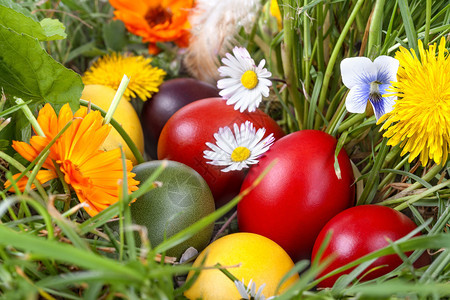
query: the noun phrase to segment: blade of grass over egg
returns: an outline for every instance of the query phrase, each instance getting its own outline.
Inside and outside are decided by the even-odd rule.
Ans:
[[[341,150],[344,145],[346,139],[348,135],[348,133],[347,131],[342,134],[337,143],[334,156],[334,170],[336,175],[338,179],[342,179],[340,167],[339,165],[338,156]]]
[[[346,287],[353,283],[353,284],[359,281],[357,278],[359,276],[363,277],[372,272],[381,268],[383,267],[381,266],[375,267],[368,270],[366,269],[377,259],[375,258],[373,259],[372,259],[362,263],[353,270],[348,274],[344,274],[340,276],[339,277],[336,281],[332,287],[332,292],[338,294],[345,292]],[[367,271],[363,274],[361,274],[365,271]]]
[[[300,273],[307,269],[310,264],[308,260],[303,260],[296,262],[296,263],[293,268],[288,271],[281,279],[276,288],[275,294],[278,294],[280,288],[285,281],[295,274]]]
[[[145,194],[153,189],[158,187],[158,184],[154,184],[160,175],[165,169],[167,166],[167,162],[163,161],[160,166],[157,167],[147,179],[139,184],[139,189],[135,191],[130,194],[130,198],[133,199],[138,198]]]
[[[115,112],[122,97],[130,81],[130,79],[124,74],[121,81],[108,110],[106,115],[105,116],[103,124],[107,124],[111,121],[112,117]]]
[[[112,118],[111,117],[109,124],[111,124],[116,131],[118,132],[129,148],[133,154],[139,164],[144,162],[145,161],[137,147],[133,141],[126,132],[123,128],[117,121]],[[81,99],[80,100],[80,105],[86,106],[87,107],[91,107],[95,110],[99,111],[103,117],[105,117],[107,113],[102,109],[96,105],[91,103],[88,101]]]
[[[123,172],[122,187],[121,192],[119,196],[119,201],[121,209],[119,210],[120,214],[123,210],[123,224],[125,227],[125,235],[128,248],[128,256],[131,261],[135,261],[137,259],[136,250],[136,245],[134,237],[134,233],[131,228],[132,228],[132,220],[130,208],[130,202],[132,198],[128,194],[128,185],[127,170],[125,154],[122,147],[120,146],[121,155]],[[121,222],[122,218],[120,218],[119,221],[121,225],[120,231],[122,235],[123,229]],[[125,245],[122,242],[120,246]]]
[[[439,234],[432,236],[420,236],[407,240],[401,239],[394,242],[399,248],[402,252],[412,251],[418,249],[427,249],[429,248],[434,249],[443,247],[446,248],[450,247],[450,239],[448,238],[448,234]],[[314,287],[317,284],[324,279],[332,276],[347,270],[360,264],[372,259],[391,254],[395,254],[395,250],[393,249],[392,244],[383,248],[366,255],[347,264],[332,271],[320,278],[311,283],[310,288]]]
[[[190,278],[186,280],[186,282],[180,287],[176,289],[174,294],[175,296],[179,296],[183,295],[184,292],[191,288],[191,287],[195,282],[200,274],[201,270],[201,267],[204,266],[207,256],[208,255],[205,255],[202,260],[200,264],[200,268],[196,270],[193,270],[194,272]]]
[[[161,253],[168,250],[181,243],[193,236],[204,228],[218,219],[224,215],[240,202],[240,200],[258,185],[264,177],[277,162],[277,158],[273,161],[272,161],[247,189],[241,192],[229,202],[217,209],[212,213],[204,217],[187,228],[175,234],[154,248],[151,255],[152,256],[156,255],[157,253]]]
[[[448,275],[448,269],[450,262],[450,249],[446,248],[440,253],[438,257],[435,258],[430,266],[428,267],[419,280],[420,283],[427,283],[425,284],[433,283],[433,281],[441,280],[441,276],[442,277],[445,277],[443,271],[447,269],[447,277]],[[445,280],[445,278],[442,278],[443,279]]]
[[[333,258],[332,257],[328,257],[323,260],[320,264],[312,266],[305,272],[302,273],[299,280],[298,280],[290,286],[290,288],[281,295],[276,298],[282,300],[286,300],[293,299],[295,295],[301,295],[305,291],[311,289],[310,285],[311,281],[315,278],[332,262]]]
[[[116,202],[100,212],[96,215],[86,220],[86,221],[79,225],[80,232],[81,234],[85,234],[96,228],[101,226],[105,224],[115,216],[119,215],[119,202]]]

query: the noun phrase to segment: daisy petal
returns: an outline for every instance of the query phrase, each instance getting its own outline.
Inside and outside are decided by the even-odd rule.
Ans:
[[[370,83],[377,80],[377,69],[375,65],[369,58],[365,57],[353,57],[351,58],[346,58],[342,61],[340,65],[342,80],[345,86],[350,89],[357,85],[369,84]]]

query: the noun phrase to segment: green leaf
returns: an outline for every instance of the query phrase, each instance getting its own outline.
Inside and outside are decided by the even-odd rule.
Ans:
[[[65,67],[56,61],[42,49],[38,40],[26,35],[17,33],[0,24],[0,86],[4,89],[6,93],[15,96],[38,103],[44,101],[59,104],[70,103],[72,109],[77,109],[79,105],[83,84],[80,76],[71,70],[66,69]]]
[[[126,45],[126,32],[125,27],[123,22],[119,20],[115,20],[108,23],[103,26],[103,36],[106,46],[110,49],[117,52],[121,52]]]
[[[17,8],[8,7],[3,5],[0,2],[0,24],[9,29],[14,31],[19,34],[25,34],[38,39],[38,40],[43,41],[62,39],[66,38],[65,27],[60,21],[53,19],[44,19],[40,22],[35,21],[34,19],[26,15],[22,12],[17,11]]]
[[[36,17],[33,15],[32,15],[30,11],[21,5],[13,2],[14,1],[8,0],[0,0],[0,6],[2,6],[13,9],[15,11],[21,13],[26,16],[31,18],[36,21]]]
[[[59,21],[55,19],[46,18],[42,20],[41,19],[40,24],[44,32],[47,37],[47,40],[64,39],[68,36],[65,32],[65,26]]]

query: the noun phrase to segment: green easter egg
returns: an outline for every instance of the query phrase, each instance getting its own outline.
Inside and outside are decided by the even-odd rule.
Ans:
[[[205,180],[193,169],[181,163],[173,161],[165,161],[168,164],[156,181],[162,182],[162,186],[152,190],[137,199],[130,207],[134,224],[142,225],[146,227],[148,231],[148,237],[153,248],[169,237],[188,227],[205,216],[215,211],[214,199],[211,192]],[[206,247],[211,238],[214,224],[212,223],[192,237],[180,244],[168,250],[165,255],[179,258],[185,250],[191,246],[201,251]],[[135,179],[143,183],[164,161],[149,161],[138,165],[134,167],[133,171],[136,175]]]

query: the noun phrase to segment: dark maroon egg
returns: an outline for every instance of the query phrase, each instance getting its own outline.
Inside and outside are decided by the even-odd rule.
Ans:
[[[145,149],[148,155],[154,159],[157,157],[157,143],[161,132],[168,119],[178,110],[182,107],[196,100],[212,97],[219,97],[218,91],[216,87],[208,83],[191,78],[179,78],[166,81],[159,88],[159,92],[155,94],[152,98],[144,103],[141,115],[141,122],[144,134],[145,142]]]

